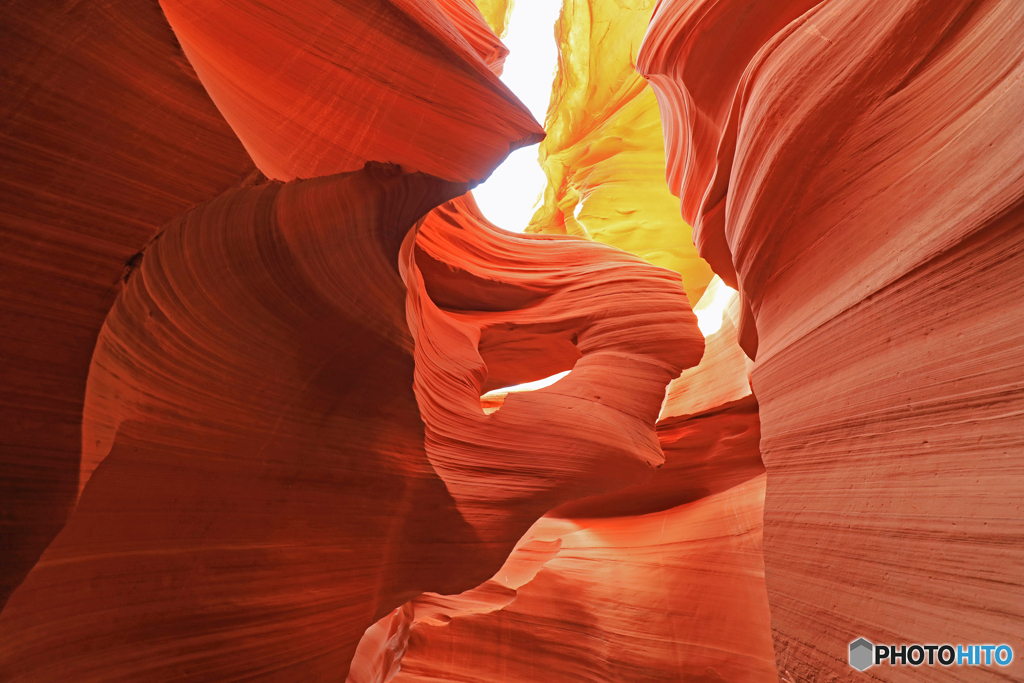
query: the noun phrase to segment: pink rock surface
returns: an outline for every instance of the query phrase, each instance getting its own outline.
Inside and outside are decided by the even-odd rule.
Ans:
[[[536,683],[543,681],[777,681],[760,552],[764,474],[727,490],[672,509],[640,516],[566,520],[545,517],[535,525],[493,580],[460,598],[425,597],[411,603],[412,619],[407,609],[387,622],[402,638],[406,650],[394,679],[350,676],[350,683],[393,680],[397,683],[436,681],[473,682],[499,680]],[[491,595],[504,588],[503,600],[486,599],[483,590],[489,586]]]
[[[669,178],[695,228],[700,251],[726,280],[734,274],[749,313],[741,341],[756,362],[751,379],[761,408],[762,450],[768,478],[765,512],[766,575],[779,670],[785,680],[851,680],[860,675],[847,665],[847,644],[859,636],[883,643],[1005,642],[1020,652],[1024,594],[1019,568],[1024,559],[1021,462],[1024,404],[1022,197],[1024,126],[1023,6],[1012,1],[975,2],[835,0],[819,3],[661,2],[639,62],[659,94],[671,156]],[[1020,679],[1020,670],[993,667],[970,670],[971,680]],[[921,673],[910,666],[871,669],[881,680],[918,680]],[[962,669],[937,667],[928,671],[929,680],[964,680]]]

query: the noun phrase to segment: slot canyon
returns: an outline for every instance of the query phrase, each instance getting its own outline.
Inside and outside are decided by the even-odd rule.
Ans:
[[[6,0],[0,30],[0,683],[274,682],[283,683],[657,683],[1024,682],[1024,1],[1008,0]]]

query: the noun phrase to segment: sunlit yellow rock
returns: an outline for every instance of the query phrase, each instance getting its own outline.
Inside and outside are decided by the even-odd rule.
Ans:
[[[512,0],[474,0],[485,20],[498,37],[503,38],[507,32],[509,18],[512,7]]]
[[[690,227],[680,217],[678,199],[671,194],[665,181],[664,145],[659,110],[653,93],[633,66],[656,0],[566,0],[555,30],[561,54],[546,123],[547,137],[540,145],[540,162],[549,180],[542,203],[526,231],[580,235],[624,249],[656,265],[679,272],[692,303],[697,302],[714,273],[696,253]]]

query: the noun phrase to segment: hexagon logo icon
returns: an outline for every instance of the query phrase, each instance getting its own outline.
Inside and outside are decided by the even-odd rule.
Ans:
[[[864,671],[872,665],[874,647],[872,643],[863,638],[859,638],[849,644],[849,665],[859,671]]]

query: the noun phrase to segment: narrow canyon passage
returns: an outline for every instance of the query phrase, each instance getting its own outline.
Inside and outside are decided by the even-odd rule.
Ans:
[[[462,683],[1024,681],[1024,3],[1012,0],[92,0],[67,3],[11,0],[0,23],[0,141],[0,682],[220,681]]]

